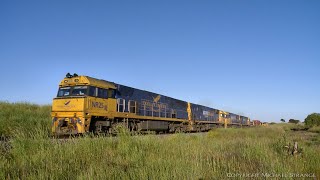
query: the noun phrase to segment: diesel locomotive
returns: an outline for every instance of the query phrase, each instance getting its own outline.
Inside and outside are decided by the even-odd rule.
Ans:
[[[85,76],[72,75],[68,73],[64,79],[60,82],[57,95],[53,100],[51,116],[52,116],[52,132],[56,135],[72,135],[81,134],[89,132],[100,133],[108,133],[112,134],[116,132],[116,127],[120,126],[128,128],[131,131],[151,131],[168,133],[171,132],[182,132],[207,131],[215,127],[240,126],[250,126],[250,119],[247,117],[208,107],[176,99],[155,93],[146,91],[107,81]]]

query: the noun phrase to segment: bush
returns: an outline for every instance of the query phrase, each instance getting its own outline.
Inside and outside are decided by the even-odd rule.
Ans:
[[[320,113],[313,113],[309,115],[308,115],[306,119],[305,120],[305,124],[308,126],[320,126]]]
[[[300,122],[299,120],[291,119],[287,122],[297,124]]]

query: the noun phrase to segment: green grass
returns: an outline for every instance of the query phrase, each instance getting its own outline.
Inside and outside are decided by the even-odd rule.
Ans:
[[[312,127],[307,131],[311,132],[320,133],[320,126],[315,126],[313,127]]]
[[[318,133],[308,132],[292,132],[287,124],[279,124],[266,127],[235,129],[231,128],[225,129],[217,129],[204,134],[176,134],[165,136],[148,135],[144,136],[130,136],[123,134],[117,137],[84,137],[63,141],[49,138],[47,134],[50,127],[49,107],[45,107],[26,104],[12,104],[4,103],[9,111],[14,111],[14,114],[1,112],[0,121],[1,125],[8,126],[2,122],[9,114],[15,122],[13,128],[1,127],[4,131],[15,137],[10,140],[11,150],[0,150],[0,179],[134,179],[227,179],[227,175],[238,176],[234,179],[241,179],[239,174],[254,173],[259,173],[259,177],[263,178],[261,173],[287,174],[292,173],[314,173],[319,179],[320,175],[320,139]],[[297,141],[303,152],[296,156],[289,155],[283,146]],[[28,115],[27,122],[21,114]],[[32,127],[36,121],[40,121],[38,125]],[[23,127],[18,122],[25,123]]]
[[[50,126],[51,120],[50,116],[51,106],[48,105],[44,106],[40,106],[35,104],[25,103],[9,103],[0,101],[0,136],[14,136],[20,133],[27,135],[33,136],[35,132],[39,131],[49,133],[50,131]]]

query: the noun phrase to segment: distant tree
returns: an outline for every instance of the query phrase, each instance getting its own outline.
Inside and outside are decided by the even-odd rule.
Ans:
[[[297,124],[301,121],[299,120],[291,119],[287,122]]]
[[[320,126],[320,113],[311,113],[313,114],[309,114],[305,120],[305,124],[308,126]]]
[[[282,122],[285,122],[285,120],[283,119],[279,120]]]
[[[275,122],[272,122],[270,123],[271,125],[276,124]]]

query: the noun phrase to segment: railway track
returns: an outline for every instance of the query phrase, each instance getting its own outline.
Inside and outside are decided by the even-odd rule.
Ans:
[[[128,134],[128,136],[129,136],[137,138],[149,136],[161,138],[163,138],[177,134],[182,134],[188,136],[194,135],[198,136],[202,136],[206,134],[208,132],[190,132],[188,133],[169,133],[159,134],[149,133],[131,134],[132,135]],[[91,135],[85,136],[79,135],[77,136],[66,136],[54,137],[51,139],[56,140],[57,140],[61,142],[67,142],[71,140],[76,140],[79,138],[84,137],[88,137],[93,139],[98,138],[110,138],[110,139],[114,138],[118,138],[118,136],[116,135]]]
[[[117,139],[119,137],[115,135],[92,135],[88,134],[90,135],[83,135],[71,136],[67,136],[51,137],[52,141],[62,143],[72,142],[76,142],[77,140],[82,138],[84,137],[88,137],[93,139],[98,138],[106,138],[113,139],[113,138]],[[11,150],[11,145],[10,141],[14,138],[6,137],[0,137],[0,154],[4,154]],[[164,134],[146,133],[141,133],[139,134],[128,134],[128,136],[131,136],[137,138],[143,137],[150,136],[161,138],[163,138],[177,134],[180,134],[178,133],[168,133]],[[195,136],[202,136],[206,134],[208,132],[190,132],[188,133],[180,133],[187,136],[197,135]]]

